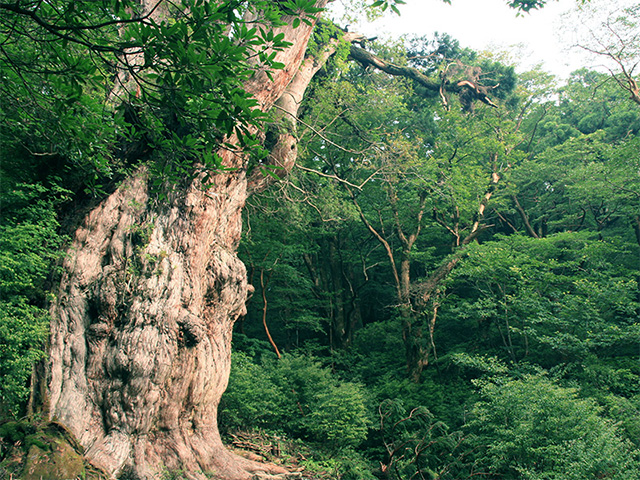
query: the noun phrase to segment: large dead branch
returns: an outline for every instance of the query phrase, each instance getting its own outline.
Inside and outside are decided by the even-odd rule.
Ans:
[[[396,76],[400,76],[412,79],[428,90],[439,94],[443,99],[446,106],[446,98],[443,93],[444,90],[458,94],[462,97],[466,97],[463,104],[466,110],[472,110],[471,106],[474,100],[478,100],[492,107],[497,108],[496,104],[492,102],[488,95],[490,91],[496,87],[489,87],[479,84],[475,78],[463,79],[452,82],[446,78],[436,81],[425,75],[416,68],[405,66],[399,66],[386,61],[362,48],[352,44],[350,50],[350,56],[355,60],[366,66],[371,66],[391,75]]]

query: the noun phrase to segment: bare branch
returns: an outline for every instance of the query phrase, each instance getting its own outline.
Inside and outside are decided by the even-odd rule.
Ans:
[[[349,186],[357,189],[361,190],[364,185],[379,172],[379,170],[375,172],[366,179],[360,185],[356,185],[342,178],[335,174],[328,174],[312,169],[304,167],[300,165],[296,165],[299,169],[308,172],[313,173],[319,176],[332,179]]]
[[[357,151],[346,148],[334,142],[328,138],[315,128],[310,125],[302,120],[294,114],[276,104],[273,107],[285,113],[295,119],[295,121],[303,125],[311,130],[315,134],[331,145],[335,147],[344,152],[354,154],[362,154],[364,151]]]

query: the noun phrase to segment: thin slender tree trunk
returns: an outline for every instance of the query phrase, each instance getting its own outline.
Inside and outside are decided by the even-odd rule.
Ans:
[[[266,291],[269,281],[269,277],[265,283],[264,276],[264,269],[260,269],[260,282],[262,298],[263,303],[262,316],[263,325],[267,336],[269,341],[273,348],[278,358],[282,358],[280,352],[277,346],[270,333],[267,322],[268,302],[267,303]]]

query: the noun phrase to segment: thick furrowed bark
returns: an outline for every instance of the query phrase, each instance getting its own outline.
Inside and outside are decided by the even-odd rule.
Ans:
[[[141,168],[87,216],[75,234],[64,263],[64,271],[52,310],[49,380],[49,415],[65,425],[85,447],[88,460],[114,476],[125,470],[141,478],[159,477],[163,469],[180,469],[199,479],[205,472],[228,480],[250,480],[256,472],[283,473],[283,468],[255,463],[234,455],[224,448],[217,428],[217,407],[229,379],[231,330],[236,319],[244,313],[248,289],[245,268],[235,254],[241,231],[241,212],[247,196],[247,180],[244,172],[245,158],[221,150],[225,165],[240,168],[236,173],[216,175],[211,188],[202,189],[198,178],[160,207],[149,196],[146,172]],[[302,23],[297,29],[287,26],[280,29],[294,45],[276,57],[288,67],[273,73],[273,81],[258,74],[246,87],[265,110],[280,98],[300,66],[312,28]]]
[[[217,427],[217,405],[227,383],[230,364],[230,341],[233,322],[243,313],[247,290],[245,268],[234,254],[241,228],[240,212],[245,199],[246,183],[242,175],[227,179],[220,177],[214,196],[194,187],[183,197],[172,202],[172,208],[155,212],[149,208],[145,176],[143,172],[127,182],[87,218],[78,231],[67,259],[52,321],[50,402],[51,416],[66,425],[79,439],[89,460],[113,474],[128,466],[143,478],[159,474],[162,467],[219,472],[235,464],[223,449]],[[224,472],[225,478],[251,478],[246,471],[247,465],[237,468],[237,473]]]

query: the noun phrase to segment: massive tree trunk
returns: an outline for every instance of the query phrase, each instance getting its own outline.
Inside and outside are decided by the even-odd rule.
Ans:
[[[223,447],[217,425],[217,406],[228,381],[232,324],[244,311],[248,288],[245,268],[235,254],[241,231],[241,212],[247,196],[245,159],[226,150],[219,151],[226,165],[240,169],[234,173],[217,175],[210,189],[202,189],[198,178],[159,206],[150,195],[146,172],[142,167],[86,217],[76,232],[64,262],[64,271],[52,310],[49,380],[49,411],[51,418],[64,424],[85,447],[88,460],[114,476],[126,471],[140,478],[156,478],[164,468],[188,470],[195,477],[210,472],[223,479],[251,479],[257,471],[282,472],[282,468],[253,463],[231,454]],[[265,74],[258,74],[245,87],[267,111],[292,84],[303,91],[311,76],[299,85],[291,80],[298,74],[312,28],[302,23],[296,30],[289,26],[278,28],[293,45],[275,58],[287,67],[273,73],[273,81]],[[273,150],[273,163],[290,166],[294,142],[285,151]]]

